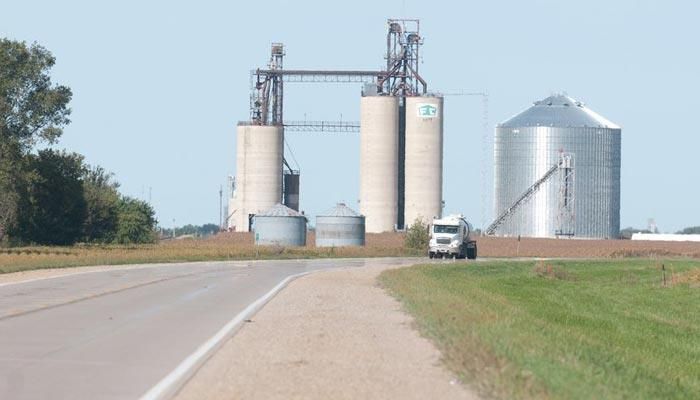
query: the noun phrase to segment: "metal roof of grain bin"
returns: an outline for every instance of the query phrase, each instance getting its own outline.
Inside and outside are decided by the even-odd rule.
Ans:
[[[512,128],[535,127],[539,126],[564,128],[571,127],[605,128],[612,129],[620,129],[619,126],[585,106],[583,103],[572,98],[565,94],[556,94],[539,101],[535,101],[533,106],[514,116],[508,120],[498,125],[499,128]]]
[[[356,212],[341,202],[337,206],[316,217],[316,247],[323,247],[365,246],[365,217]]]
[[[306,245],[307,221],[305,216],[296,211],[281,204],[276,205],[254,217],[254,222],[253,226],[255,234],[255,243],[258,245],[301,246]]]

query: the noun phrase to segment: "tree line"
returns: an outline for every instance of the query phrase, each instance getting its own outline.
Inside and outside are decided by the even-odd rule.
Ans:
[[[155,241],[155,212],[148,203],[120,194],[114,176],[98,166],[89,166],[80,154],[49,148],[58,140],[69,123],[71,91],[67,86],[52,84],[49,73],[55,62],[54,56],[46,49],[36,43],[28,45],[24,42],[0,39],[0,243],[19,244],[70,245],[77,242],[96,243],[145,243]]]
[[[179,236],[190,235],[196,237],[205,237],[214,235],[218,233],[221,229],[219,225],[208,223],[201,225],[195,225],[189,224],[179,227],[174,228],[174,236],[179,237]]]
[[[653,233],[658,234],[660,230],[656,229],[652,232],[651,230],[631,227],[627,227],[620,231],[620,239],[630,239],[634,233],[640,233],[649,234]],[[678,234],[682,234],[680,235],[689,234],[700,234],[700,226],[694,226],[688,227],[674,233]]]

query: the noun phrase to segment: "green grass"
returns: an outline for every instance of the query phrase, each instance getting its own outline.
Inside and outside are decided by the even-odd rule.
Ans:
[[[439,347],[447,366],[487,397],[506,398],[598,399],[700,399],[700,285],[698,281],[700,262],[687,260],[658,261],[628,259],[596,261],[498,262],[426,265],[384,272],[379,280],[416,319],[419,330]],[[662,262],[668,270],[666,288],[662,284]]]

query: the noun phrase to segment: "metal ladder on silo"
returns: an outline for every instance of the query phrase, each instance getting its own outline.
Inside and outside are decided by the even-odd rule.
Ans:
[[[571,164],[571,156],[568,154],[562,153],[558,162],[554,165],[539,179],[531,186],[509,207],[505,210],[486,228],[485,233],[487,235],[491,235],[495,234],[496,229],[504,223],[508,217],[512,215],[518,208],[534,196],[543,184],[549,180],[555,173],[555,172],[561,168],[568,169],[566,170],[572,169]]]

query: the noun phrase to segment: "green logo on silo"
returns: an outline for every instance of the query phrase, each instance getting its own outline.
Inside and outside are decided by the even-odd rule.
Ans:
[[[435,118],[437,115],[438,109],[435,105],[431,104],[418,104],[418,116],[422,118]]]

